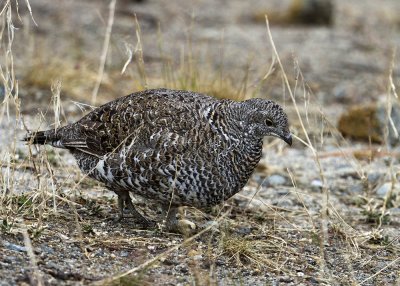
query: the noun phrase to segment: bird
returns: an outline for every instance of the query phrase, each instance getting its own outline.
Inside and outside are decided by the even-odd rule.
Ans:
[[[88,176],[103,183],[107,189],[115,192],[118,197],[119,219],[123,219],[125,207],[130,211],[136,223],[148,226],[155,224],[138,211],[131,200],[130,194],[158,204],[164,210],[166,231],[179,232],[179,223],[176,216],[180,207],[187,206],[203,209],[217,205],[233,196],[244,187],[262,156],[263,137],[274,136],[292,146],[292,136],[289,128],[288,117],[280,105],[271,100],[256,98],[239,101],[227,99],[218,99],[211,96],[189,91],[160,88],[141,91],[116,99],[98,107],[75,122],[56,129],[28,133],[23,139],[29,144],[48,145],[69,150],[75,158],[81,171]]]

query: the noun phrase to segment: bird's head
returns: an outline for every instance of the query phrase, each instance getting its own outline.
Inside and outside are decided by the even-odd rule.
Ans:
[[[261,139],[266,136],[274,136],[281,139],[291,146],[292,142],[292,137],[289,129],[289,125],[287,116],[280,105],[270,100],[255,98],[256,99],[251,99],[241,102],[242,116],[241,120],[244,122],[245,132],[250,136],[257,139]]]

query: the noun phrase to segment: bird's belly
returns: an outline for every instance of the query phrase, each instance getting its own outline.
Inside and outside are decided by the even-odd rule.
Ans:
[[[102,182],[106,183],[108,187],[112,189],[128,191],[144,198],[158,202],[165,205],[171,204],[177,206],[192,206],[202,208],[215,205],[225,200],[238,191],[236,186],[230,185],[222,175],[217,173],[203,170],[197,170],[197,168],[190,168],[182,169],[178,172],[167,172],[172,169],[167,167],[156,171],[150,167],[139,169],[135,171],[127,168],[122,169],[113,169],[106,165],[101,159],[90,175],[90,176]]]
[[[82,171],[97,180],[106,184],[108,188],[118,190],[128,191],[147,199],[157,201],[161,204],[167,205],[184,206],[191,206],[202,208],[216,205],[229,198],[239,191],[247,181],[248,177],[238,179],[237,174],[231,174],[224,168],[209,165],[205,166],[199,163],[187,166],[179,169],[173,164],[163,166],[150,164],[150,165],[132,168],[125,165],[113,165],[109,159],[101,159],[84,156],[75,156]]]
[[[203,208],[204,207],[216,205],[225,199],[225,195],[228,191],[224,185],[215,182],[212,177],[207,180],[195,180],[196,177],[191,174],[183,174],[174,177],[166,176],[158,176],[157,180],[153,180],[145,174],[128,174],[113,181],[112,186],[113,188],[129,191],[135,194],[148,199],[158,201],[163,204],[168,204],[180,206],[191,206]]]

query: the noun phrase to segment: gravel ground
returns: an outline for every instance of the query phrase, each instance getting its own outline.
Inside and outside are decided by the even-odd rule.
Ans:
[[[335,128],[339,115],[350,104],[373,102],[386,94],[392,62],[394,86],[399,84],[399,59],[392,56],[400,41],[400,3],[395,0],[375,1],[335,0],[335,26],[270,25],[274,40],[292,86],[296,84],[295,58],[311,93],[303,97],[303,88],[297,88],[298,108],[315,151],[300,142],[307,139],[287,93],[282,91],[281,74],[277,70],[261,85],[258,77],[265,74],[272,62],[272,50],[266,34],[265,23],[256,20],[259,13],[287,9],[289,1],[250,1],[169,1],[167,6],[155,1],[118,1],[104,80],[99,93],[100,102],[140,89],[134,62],[129,65],[131,70],[121,77],[120,72],[126,60],[125,43],[135,46],[137,41],[132,13],[136,12],[141,28],[145,64],[149,82],[161,86],[160,71],[167,57],[178,70],[183,49],[190,42],[200,67],[216,75],[224,65],[223,77],[238,83],[248,74],[250,89],[259,83],[260,92],[285,104],[295,133],[299,138],[291,149],[278,141],[266,141],[264,157],[244,190],[223,205],[208,211],[185,209],[181,215],[196,223],[200,234],[193,237],[142,229],[130,220],[114,221],[117,211],[115,196],[93,181],[82,177],[71,156],[62,150],[28,148],[18,141],[25,134],[22,121],[31,129],[49,127],[54,120],[49,82],[61,74],[50,68],[56,58],[60,69],[72,68],[73,73],[83,78],[84,72],[97,69],[108,15],[107,5],[91,1],[38,1],[30,3],[38,27],[33,26],[22,4],[20,8],[23,25],[15,19],[16,35],[13,46],[23,121],[15,120],[16,109],[11,105],[10,119],[0,120],[1,211],[0,242],[0,285],[88,285],[398,285],[400,254],[399,232],[400,218],[400,148],[342,139]],[[62,122],[73,121],[81,115],[80,108],[70,100],[90,103],[93,76],[82,80],[64,72],[62,95]],[[157,207],[139,200],[137,204],[145,214],[160,220]],[[159,54],[158,22],[161,29],[164,58]],[[48,76],[47,83],[38,79]],[[132,272],[119,278],[126,271]]]

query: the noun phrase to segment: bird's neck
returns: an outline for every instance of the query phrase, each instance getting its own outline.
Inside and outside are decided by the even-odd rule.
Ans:
[[[229,166],[227,166],[226,171],[230,173],[226,175],[231,181],[231,188],[225,192],[226,199],[230,197],[238,192],[245,186],[247,182],[261,158],[262,154],[262,140],[257,141],[250,141],[244,140],[230,152],[228,152],[228,157],[226,161],[229,162]]]
[[[222,136],[227,140],[237,141],[241,140],[242,135],[243,131],[239,120],[237,120],[238,116],[237,111],[233,106],[238,103],[230,100],[222,100],[208,107],[204,113],[207,120],[213,130],[217,133]]]

